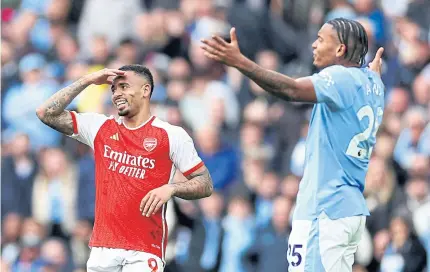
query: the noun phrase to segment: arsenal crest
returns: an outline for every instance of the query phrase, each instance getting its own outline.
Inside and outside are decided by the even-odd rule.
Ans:
[[[144,147],[146,151],[150,152],[154,150],[156,148],[157,144],[157,139],[155,138],[145,138],[143,142],[143,147]]]

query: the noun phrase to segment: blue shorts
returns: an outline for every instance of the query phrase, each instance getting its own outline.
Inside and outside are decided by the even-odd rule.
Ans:
[[[355,216],[332,220],[323,212],[315,220],[294,220],[292,226],[292,231],[288,242],[287,257],[289,265],[288,271],[293,272],[345,272],[352,271],[352,266],[354,262],[354,255],[356,251],[365,227],[366,216]]]

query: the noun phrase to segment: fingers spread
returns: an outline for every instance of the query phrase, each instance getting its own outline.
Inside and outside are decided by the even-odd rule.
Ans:
[[[220,57],[217,56],[206,51],[205,50],[204,55],[209,58],[217,61],[221,61]]]
[[[218,36],[212,36],[212,39],[222,47],[226,47],[228,44],[224,39]]]
[[[216,50],[217,51],[222,51],[224,48],[225,47],[214,40],[212,39],[206,40],[208,39],[203,39],[201,42],[206,45],[206,46]]]
[[[217,50],[215,48],[205,45],[201,45],[201,48],[205,51],[211,54],[217,55]]]

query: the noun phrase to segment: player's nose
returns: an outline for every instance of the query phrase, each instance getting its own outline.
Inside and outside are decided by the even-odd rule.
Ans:
[[[121,92],[116,89],[112,94],[112,100],[114,101],[120,97],[121,96]]]
[[[312,48],[315,49],[316,49],[317,45],[317,41],[314,41],[312,45]]]

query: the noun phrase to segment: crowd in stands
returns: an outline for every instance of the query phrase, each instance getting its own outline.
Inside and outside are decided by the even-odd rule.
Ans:
[[[4,0],[1,11],[1,132],[2,139],[1,198],[1,271],[58,271],[73,272],[84,271],[90,250],[88,244],[94,221],[95,191],[93,154],[90,148],[45,126],[36,116],[35,109],[55,92],[86,74],[106,67],[117,68],[126,64],[138,63],[147,66],[154,75],[155,87],[152,99],[152,113],[161,119],[185,128],[193,138],[199,154],[210,171],[214,182],[215,193],[211,197],[196,201],[174,199],[168,203],[167,215],[169,234],[166,255],[166,272],[197,271],[243,272],[252,271],[287,271],[287,245],[296,196],[304,169],[305,145],[312,104],[288,103],[271,96],[236,70],[208,60],[200,48],[200,40],[216,32],[226,38],[232,25],[236,28],[241,51],[262,66],[295,77],[307,76],[317,72],[312,65],[312,44],[318,30],[327,20],[342,17],[360,21],[368,33],[369,49],[366,64],[373,58],[378,47],[385,46],[382,77],[385,84],[385,111],[371,159],[364,192],[371,214],[367,219],[365,232],[355,257],[354,272],[430,272],[430,106],[430,0],[104,0]],[[117,116],[116,110],[111,103],[109,86],[92,85],[80,94],[67,109],[79,112],[96,112]]]

